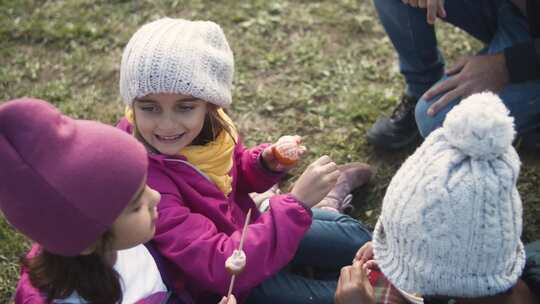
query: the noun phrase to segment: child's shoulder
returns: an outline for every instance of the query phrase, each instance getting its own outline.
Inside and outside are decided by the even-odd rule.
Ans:
[[[150,187],[157,191],[161,193],[166,192],[170,193],[174,193],[178,192],[178,186],[176,181],[178,178],[178,176],[174,176],[169,170],[160,166],[152,166],[150,162],[148,169],[147,183]],[[180,175],[179,173],[175,173],[176,175]]]

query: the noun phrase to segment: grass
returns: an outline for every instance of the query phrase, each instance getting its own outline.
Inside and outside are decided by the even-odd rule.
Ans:
[[[71,116],[113,123],[120,117],[122,110],[118,89],[118,72],[122,49],[135,30],[144,23],[165,16],[212,20],[222,25],[235,55],[236,67],[232,113],[248,145],[277,139],[281,134],[301,134],[310,150],[307,162],[322,154],[328,154],[338,162],[363,161],[373,165],[378,171],[372,182],[355,196],[356,217],[372,225],[376,221],[384,191],[395,171],[413,149],[391,154],[375,150],[366,143],[365,134],[380,113],[391,110],[405,86],[396,66],[396,57],[369,1],[338,0],[334,1],[177,1],[106,1],[86,0],[60,1],[0,0],[0,101],[22,96],[34,96],[50,101]],[[538,163],[534,155],[521,152],[524,164],[519,182],[525,213],[523,239],[528,241],[540,238],[540,199]],[[18,273],[18,260],[28,247],[27,241],[0,219],[0,303],[6,303],[14,290]],[[449,63],[463,54],[472,54],[481,48],[480,44],[459,31],[444,24],[437,27],[438,36],[444,36],[441,47]]]

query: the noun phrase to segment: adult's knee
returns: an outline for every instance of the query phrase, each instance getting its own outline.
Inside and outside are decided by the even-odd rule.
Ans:
[[[461,101],[461,98],[458,98],[450,102],[444,107],[437,112],[434,116],[429,116],[427,112],[430,106],[434,103],[439,100],[442,95],[440,95],[428,101],[421,98],[419,99],[415,108],[415,117],[418,129],[422,137],[426,137],[433,131],[438,128],[442,126],[443,123],[448,112],[456,105]]]
[[[427,111],[434,102],[428,102],[423,99],[419,99],[416,105],[415,110],[415,118],[418,129],[422,137],[426,137],[434,130],[442,125],[443,118],[438,117],[440,113],[433,117],[428,115]]]
[[[374,5],[380,17],[387,16],[393,16],[395,11],[395,9],[402,9],[404,5],[401,0],[373,0]]]

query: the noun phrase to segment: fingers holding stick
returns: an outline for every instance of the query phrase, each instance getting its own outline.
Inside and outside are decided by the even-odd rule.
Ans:
[[[220,304],[237,304],[236,300],[234,296],[235,295],[230,295],[230,297],[226,298],[227,297],[223,297],[219,303]]]

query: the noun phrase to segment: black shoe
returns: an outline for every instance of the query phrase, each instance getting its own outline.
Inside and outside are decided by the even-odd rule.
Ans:
[[[389,150],[395,150],[404,148],[416,142],[420,136],[416,123],[414,115],[415,107],[418,99],[404,95],[399,104],[394,110],[390,117],[380,116],[372,127],[367,131],[367,138],[369,143],[377,147]]]

